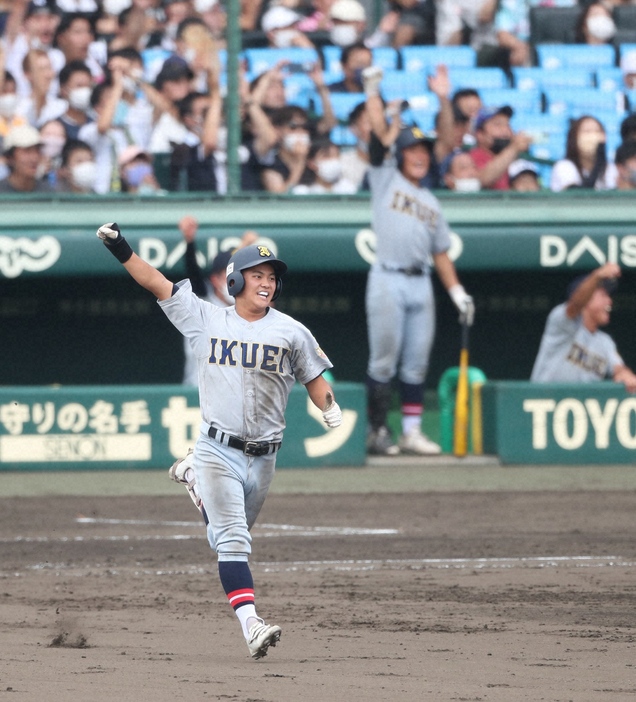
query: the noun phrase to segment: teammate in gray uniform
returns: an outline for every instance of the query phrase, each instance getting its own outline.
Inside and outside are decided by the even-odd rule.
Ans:
[[[285,426],[284,414],[290,392],[296,380],[304,384],[313,403],[322,410],[323,419],[328,427],[340,426],[342,412],[334,400],[332,388],[321,374],[332,366],[308,329],[292,318],[270,307],[270,303],[279,295],[287,266],[264,246],[253,245],[240,249],[232,255],[227,270],[228,291],[236,300],[235,306],[220,308],[200,299],[193,293],[188,279],[174,284],[133,252],[115,223],[101,225],[96,233],[136,281],[155,295],[166,316],[189,340],[198,359],[201,429],[193,454],[193,464],[196,482],[207,520],[208,543],[217,554],[220,579],[229,601],[239,619],[251,656],[258,660],[280,640],[281,628],[264,622],[256,613],[253,580],[247,560],[251,551],[251,529],[265,500],[275,470],[276,452],[280,447]]]
[[[586,276],[578,278],[569,286],[567,301],[556,306],[549,314],[531,376],[532,381],[540,383],[581,383],[598,382],[608,378],[625,385],[628,391],[636,393],[636,375],[625,365],[611,337],[599,329],[609,323],[612,306],[612,294],[616,287],[616,280],[621,274],[620,266],[613,263],[607,263]]]
[[[368,175],[371,193],[372,227],[377,237],[376,259],[369,272],[366,293],[366,308],[370,354],[367,371],[369,429],[367,451],[373,454],[393,455],[400,452],[422,455],[438,454],[442,449],[421,432],[424,386],[435,329],[435,304],[430,274],[430,258],[440,279],[460,313],[461,319],[472,325],[474,313],[473,301],[459,282],[454,265],[448,255],[450,244],[449,230],[438,201],[422,183],[428,177],[433,157],[431,141],[416,127],[404,127],[398,131],[386,125],[379,85],[382,74],[375,66],[363,72],[367,110],[373,129],[370,148],[371,167]],[[398,373],[402,415],[402,432],[396,447],[387,426],[387,416],[392,396],[392,380]],[[395,144],[395,157],[386,158],[387,148]]]

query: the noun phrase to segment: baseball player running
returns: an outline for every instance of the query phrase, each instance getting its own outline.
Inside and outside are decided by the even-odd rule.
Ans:
[[[363,71],[367,110],[372,126],[369,179],[372,209],[372,227],[377,237],[376,258],[367,277],[366,308],[370,354],[367,371],[369,429],[367,451],[373,454],[395,455],[400,452],[421,455],[440,454],[441,448],[421,432],[424,386],[435,329],[435,308],[429,261],[430,257],[440,279],[460,313],[460,320],[473,324],[474,302],[459,282],[454,265],[448,255],[450,245],[449,230],[437,199],[421,184],[427,176],[433,159],[432,143],[417,127],[391,128],[385,122],[383,101],[378,93],[383,71],[373,65]],[[392,381],[398,369],[403,431],[396,446],[387,427],[387,416],[392,396]],[[387,149],[394,144],[396,158],[385,158]]]
[[[284,413],[295,379],[304,384],[313,403],[322,410],[323,419],[328,427],[339,426],[343,417],[331,387],[321,374],[332,366],[308,329],[292,318],[272,308],[270,304],[280,293],[287,266],[264,246],[253,245],[240,249],[231,257],[227,269],[228,292],[235,298],[235,305],[223,309],[195,296],[187,279],[174,284],[135,254],[115,223],[101,225],[97,233],[111,253],[121,262],[135,281],[155,295],[166,316],[189,341],[198,360],[198,382],[202,421],[200,433],[192,455],[196,483],[206,518],[208,542],[217,555],[220,580],[230,603],[239,619],[251,656],[258,660],[281,639],[281,626],[266,623],[256,612],[253,580],[248,562],[251,551],[251,529],[265,500],[275,469],[276,453],[281,445],[285,423]]]

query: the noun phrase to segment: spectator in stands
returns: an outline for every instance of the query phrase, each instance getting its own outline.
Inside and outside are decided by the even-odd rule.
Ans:
[[[258,29],[258,22],[264,0],[240,0],[240,10],[239,23],[240,29],[244,32],[252,32]]]
[[[539,178],[539,170],[534,162],[525,159],[518,159],[511,164],[508,170],[510,186],[510,191],[523,192],[537,192],[541,190],[541,184]]]
[[[627,367],[619,354],[612,338],[600,329],[609,323],[612,306],[612,296],[622,271],[616,263],[606,263],[587,275],[575,279],[568,288],[567,301],[554,308],[549,314],[530,380],[539,383],[583,383],[598,382],[608,379],[624,385],[628,392],[636,392],[636,375]]]
[[[226,10],[219,0],[194,0],[194,6],[195,10],[203,21],[215,43],[217,49],[222,49],[226,48],[226,40],[225,36],[226,32],[227,22]]]
[[[130,144],[130,139],[117,114],[117,109],[123,94],[123,72],[118,68],[114,68],[111,73],[111,82],[98,84],[93,90],[91,97],[91,106],[96,115],[96,121],[88,123],[81,127],[78,134],[79,139],[88,143],[95,155],[95,159],[98,167],[98,176],[95,186],[95,191],[99,194],[121,191],[121,183],[117,161],[118,156],[124,148]]]
[[[192,71],[186,62],[180,56],[172,56],[165,61],[156,78],[154,86],[165,102],[168,107],[157,119],[150,138],[149,150],[153,153],[166,153],[171,151],[170,141],[179,144],[184,142],[186,129],[184,129],[178,105],[183,100],[192,92],[191,83],[194,76]]]
[[[41,150],[42,143],[38,130],[28,124],[11,129],[4,139],[3,145],[5,162],[9,170],[9,176],[0,181],[0,194],[31,193],[51,193],[52,189],[47,181],[39,180],[38,175],[42,159]]]
[[[56,31],[54,41],[54,47],[58,48],[63,54],[65,63],[73,61],[82,61],[88,66],[95,81],[100,81],[104,79],[104,67],[107,57],[107,51],[104,42],[94,42],[94,34],[91,22],[86,16],[78,15],[64,15]]]
[[[483,189],[504,190],[509,190],[510,186],[509,182],[508,169],[512,162],[518,158],[520,154],[527,151],[531,142],[530,137],[523,132],[514,133],[510,125],[510,121],[513,111],[508,105],[497,108],[488,107],[480,109],[475,120],[475,134],[477,146],[469,152],[479,172],[479,178]]]
[[[321,137],[313,142],[308,155],[307,166],[315,175],[314,183],[307,185],[297,185],[292,190],[293,194],[337,194],[341,195],[354,194],[357,190],[356,185],[344,178],[339,147],[326,137]]]
[[[38,172],[38,178],[46,180],[52,188],[56,188],[58,173],[58,169],[60,165],[62,152],[67,140],[63,124],[58,120],[51,120],[43,124],[40,129],[41,149],[41,159]]]
[[[321,31],[329,31],[332,27],[332,21],[330,15],[330,10],[332,6],[337,0],[312,0],[310,9],[307,15],[301,18],[297,24],[297,28],[304,33],[309,33]]]
[[[1,141],[11,128],[27,123],[26,119],[17,112],[19,101],[16,82],[12,74],[4,70],[3,55],[2,48],[0,45],[0,151],[1,149]]]
[[[362,71],[372,65],[372,51],[361,43],[357,43],[344,48],[341,55],[341,64],[344,76],[343,80],[330,84],[328,87],[330,92],[335,93],[363,93]]]
[[[59,75],[60,97],[66,102],[66,111],[58,117],[65,129],[68,139],[77,139],[80,127],[92,120],[89,113],[90,101],[93,85],[92,75],[87,65],[80,61],[72,61],[65,65]]]
[[[31,96],[21,99],[18,110],[28,121],[32,126],[39,127],[46,121],[59,117],[65,110],[64,101],[53,96],[50,89],[55,77],[49,56],[44,50],[34,49],[28,52],[23,61],[23,74],[31,87]]]
[[[616,33],[616,26],[613,19],[611,9],[608,9],[605,3],[601,2],[593,2],[583,8],[577,21],[575,33],[577,42],[592,45],[601,45],[610,42]]]
[[[616,151],[615,158],[615,162],[617,169],[617,182],[616,186],[618,190],[627,190],[632,191],[636,190],[636,141],[628,141],[621,144]]]
[[[449,189],[458,192],[466,193],[477,192],[481,190],[481,184],[475,163],[467,151],[457,148],[442,162],[441,171],[444,186]]]
[[[620,130],[621,138],[622,142],[636,140],[636,113],[628,115],[621,123]]]
[[[631,91],[636,90],[636,50],[628,51],[620,58],[620,66],[623,76],[623,83],[626,90]]]
[[[276,5],[269,8],[262,17],[261,26],[267,37],[270,46],[274,48],[287,48],[294,47],[315,48],[310,39],[297,28],[298,23],[302,17],[299,13],[283,5]]]
[[[155,195],[164,193],[161,188],[154,173],[152,156],[138,146],[132,145],[123,150],[118,160],[123,191],[129,194],[144,195]]]
[[[329,17],[331,21],[330,34],[330,39],[333,44],[344,48],[360,42],[363,40],[366,25],[366,13],[363,5],[356,0],[336,0],[331,6],[329,13]]]
[[[530,23],[529,16],[531,7],[548,4],[543,0],[500,0],[494,22],[498,40],[499,46],[509,51],[509,65],[514,66],[531,66],[531,57],[529,41],[530,35]],[[577,5],[577,0],[551,0],[549,4],[553,6],[564,7],[572,7]]]
[[[435,44],[435,0],[392,0],[391,9],[397,13],[395,30],[393,36],[392,45],[396,48],[414,44]]]
[[[173,52],[177,50],[176,41],[179,25],[190,16],[192,16],[193,8],[189,0],[164,0],[163,4],[165,15],[165,21],[162,32],[161,45],[164,49]]]
[[[266,112],[284,107],[287,103],[285,92],[283,69],[287,62],[282,61],[271,69],[262,73],[253,79],[249,86],[249,91],[252,92],[258,88],[259,92],[259,103]]]
[[[466,43],[468,33],[468,42],[478,53],[484,46],[493,46],[497,44],[497,39],[494,27],[494,17],[498,4],[498,0],[438,0],[436,7],[436,44],[441,45],[461,45]]]
[[[460,113],[472,121],[476,118],[478,113],[483,106],[480,95],[477,90],[470,88],[464,88],[454,92],[451,102],[453,107]]]
[[[264,166],[262,170],[262,179],[265,190],[275,193],[288,193],[297,185],[311,185],[315,179],[314,173],[306,166],[311,145],[309,121],[306,112],[300,108],[291,106],[278,110],[271,115],[272,124],[277,129],[279,137],[279,145],[272,162]]]
[[[23,73],[22,65],[25,57],[31,49],[36,48],[43,50],[52,55],[56,52],[51,48],[56,29],[60,20],[60,11],[52,1],[40,4],[26,0],[14,0],[5,30],[6,69],[10,71],[17,83],[17,91],[19,96],[23,97],[30,96],[31,88]],[[54,65],[54,71],[59,72],[65,60],[60,54]]]
[[[355,185],[356,190],[366,189],[366,183],[365,178],[370,164],[369,157],[369,144],[371,133],[371,124],[366,107],[366,102],[362,101],[350,112],[348,119],[348,128],[356,138],[356,144],[355,148],[343,150],[340,157],[343,177]]]
[[[80,194],[95,194],[94,188],[97,178],[97,167],[92,150],[88,144],[82,141],[70,138],[66,143],[61,154],[61,163],[55,188],[57,192]]]
[[[608,163],[606,152],[606,133],[604,127],[597,119],[590,115],[585,115],[572,122],[567,134],[565,158],[556,162],[552,169],[550,187],[552,191],[557,192],[571,188],[581,188],[601,190],[616,188],[617,171],[614,163]]]

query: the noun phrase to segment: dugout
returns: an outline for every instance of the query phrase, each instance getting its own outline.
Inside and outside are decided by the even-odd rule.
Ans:
[[[198,241],[203,261],[211,261],[219,249],[233,246],[245,229],[256,229],[291,267],[278,306],[310,327],[335,365],[337,381],[363,381],[367,355],[364,298],[366,274],[374,253],[374,236],[370,229],[370,206],[367,195],[344,198],[267,196],[208,198],[192,195],[140,198],[121,196],[44,198],[3,196],[0,229],[0,385],[172,384],[181,381],[182,341],[149,294],[137,286],[94,237],[98,225],[116,219],[136,251],[175,281],[184,277],[183,244],[176,222],[189,213],[200,222]],[[576,275],[610,260],[620,263],[623,272],[609,329],[628,365],[636,366],[633,320],[636,309],[636,227],[633,223],[633,194],[620,192],[588,193],[581,191],[555,194],[483,193],[478,195],[439,193],[443,209],[453,231],[452,255],[466,289],[476,298],[476,322],[471,334],[471,363],[492,379],[524,380],[529,377],[547,314],[564,296],[567,283]],[[460,335],[455,309],[435,279],[438,304],[437,334],[427,386],[434,390],[445,368],[457,365]]]

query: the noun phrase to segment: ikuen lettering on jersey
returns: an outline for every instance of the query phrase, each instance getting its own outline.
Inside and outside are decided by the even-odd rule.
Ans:
[[[431,227],[435,228],[437,224],[438,213],[420,201],[415,197],[396,190],[391,205],[392,209],[400,213],[412,216],[425,223]]]
[[[586,370],[596,374],[600,378],[606,377],[607,373],[607,361],[601,356],[589,352],[585,347],[573,342],[567,357],[568,361]]]
[[[289,353],[289,349],[279,346],[259,343],[231,341],[226,339],[210,338],[210,349],[209,364],[224,366],[239,366],[249,369],[257,368],[263,371],[270,372],[284,373],[283,362]]]

